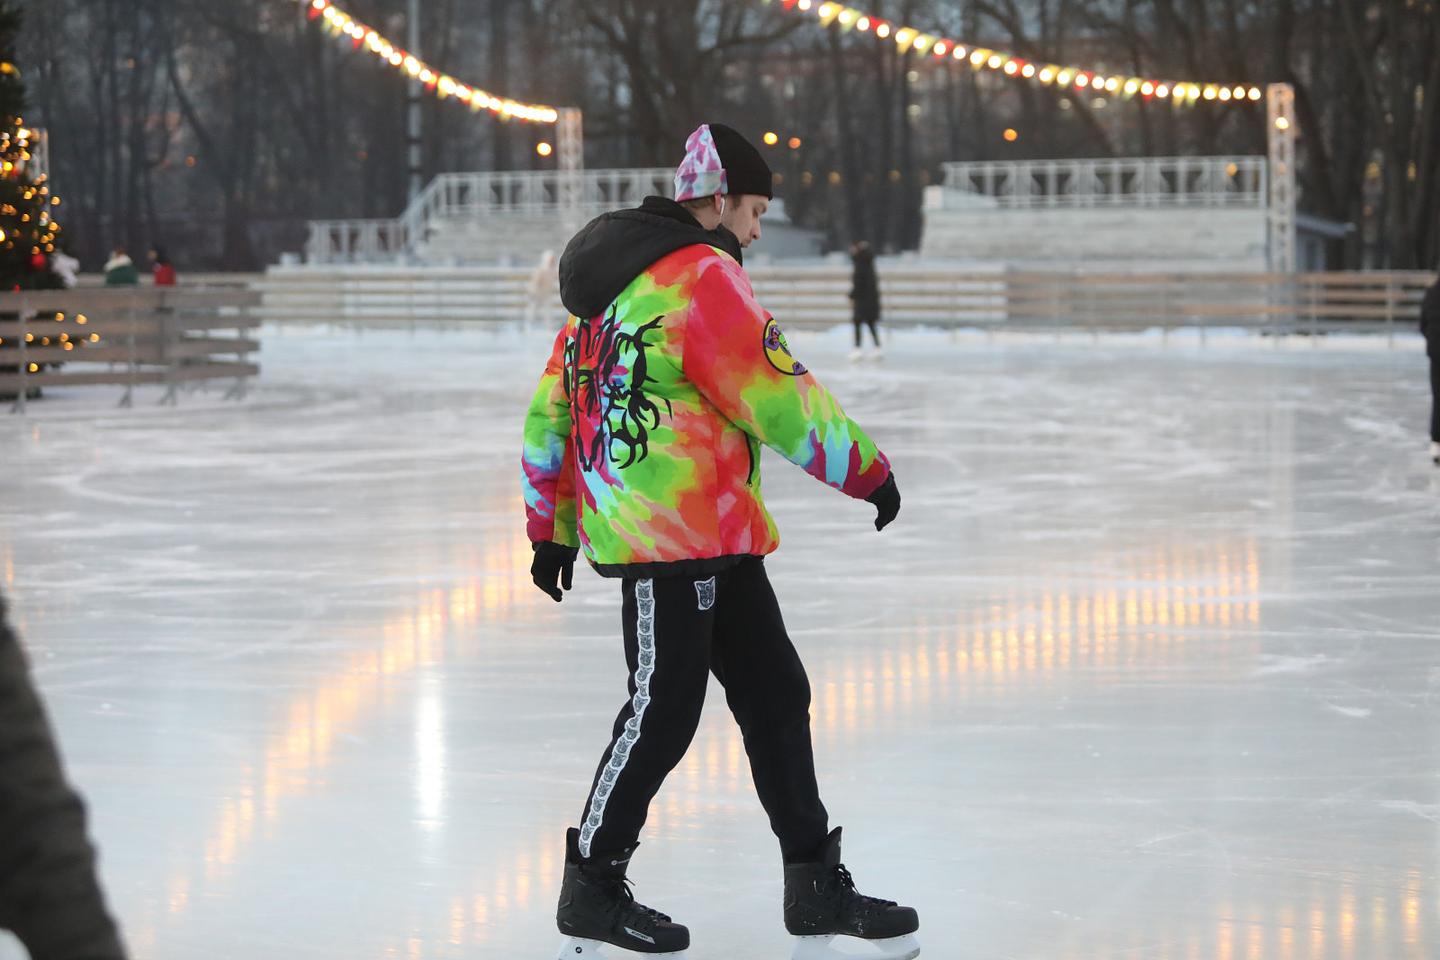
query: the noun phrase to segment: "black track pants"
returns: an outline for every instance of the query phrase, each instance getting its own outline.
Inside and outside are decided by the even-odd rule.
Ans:
[[[733,567],[700,581],[687,576],[622,581],[622,614],[630,696],[616,718],[612,740],[601,760],[581,822],[580,851],[583,856],[624,849],[637,841],[650,803],[667,775],[681,760],[695,735],[711,671],[725,688],[727,702],[741,730],[756,789],[786,858],[806,857],[825,840],[829,819],[818,795],[810,733],[810,687],[801,661],[785,630],[779,607],[760,558],[749,558]]]
[[[863,343],[863,330],[867,326],[877,349],[881,346],[876,320],[863,320],[856,317],[853,321],[854,335],[854,345],[856,349],[861,348]]]

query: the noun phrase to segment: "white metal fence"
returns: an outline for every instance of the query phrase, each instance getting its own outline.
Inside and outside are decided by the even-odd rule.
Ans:
[[[931,191],[927,204],[944,209],[970,207],[977,203],[1009,208],[1162,207],[1265,208],[1268,170],[1264,156],[1220,156],[963,163],[944,163],[944,185]],[[304,259],[311,264],[402,263],[416,256],[443,222],[496,220],[500,230],[506,217],[562,218],[564,211],[561,171],[450,173],[437,176],[398,218],[391,220],[312,221]],[[668,168],[584,170],[581,181],[581,206],[584,216],[638,204],[647,194],[671,195],[674,171]]]
[[[242,286],[220,283],[174,287],[101,287],[0,293],[0,397],[13,399],[13,412],[24,413],[31,394],[46,387],[113,385],[125,387],[120,404],[129,406],[137,384],[160,384],[168,387],[161,402],[176,402],[181,385],[217,379],[233,380],[226,399],[243,398],[246,380],[260,373],[252,355],[261,348],[254,332],[261,323],[256,311],[262,294]]]
[[[1094,274],[1075,272],[1025,273],[1000,269],[985,271],[881,263],[881,287],[885,323],[994,329],[1076,329],[1096,331],[1192,328],[1246,328],[1278,333],[1321,333],[1332,330],[1393,332],[1414,328],[1423,291],[1436,277],[1425,272],[1355,272],[1294,274]],[[267,320],[339,323],[361,322],[410,324],[529,321],[552,326],[565,316],[551,277],[538,286],[533,268],[512,267],[276,269],[261,281]],[[802,264],[747,267],[760,302],[786,326],[828,326],[850,322],[850,268],[842,264]]]
[[[944,163],[944,185],[938,193],[941,208],[972,206],[978,198],[985,198],[996,206],[1022,208],[1124,206],[1157,207],[1264,207],[1266,200],[1266,159],[1258,156],[1191,157]]]

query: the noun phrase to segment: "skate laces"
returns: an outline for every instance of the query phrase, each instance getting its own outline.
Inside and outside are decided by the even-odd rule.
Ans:
[[[617,916],[628,912],[631,916],[631,922],[637,926],[645,926],[653,928],[657,923],[670,923],[671,917],[637,902],[633,893],[633,882],[630,878],[621,876],[615,879],[615,887],[618,898],[615,910]]]
[[[859,893],[856,889],[852,876],[848,870],[843,864],[839,864],[834,869],[833,879],[839,891],[849,900],[869,910],[876,911],[896,906],[896,902],[867,896]]]

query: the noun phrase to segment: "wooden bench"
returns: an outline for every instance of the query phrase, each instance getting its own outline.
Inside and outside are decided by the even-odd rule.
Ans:
[[[34,393],[45,387],[116,385],[125,387],[120,406],[131,406],[135,385],[159,383],[168,387],[160,402],[174,404],[181,384],[216,379],[234,380],[224,399],[244,398],[247,378],[259,375],[259,366],[250,358],[261,346],[253,333],[260,325],[258,292],[237,288],[179,288],[88,288],[0,293],[0,397],[14,398],[13,412],[23,413]]]

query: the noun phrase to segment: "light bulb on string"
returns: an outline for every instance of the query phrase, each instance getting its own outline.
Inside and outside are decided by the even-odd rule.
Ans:
[[[1260,99],[1260,89],[1243,85],[1171,83],[1135,76],[1111,75],[1056,65],[1037,66],[1006,52],[988,49],[975,50],[953,39],[927,34],[908,25],[890,23],[831,0],[785,0],[785,8],[809,11],[818,4],[819,22],[827,27],[837,21],[846,29],[852,25],[864,33],[873,30],[880,39],[893,39],[901,52],[930,52],[938,59],[952,57],[957,61],[969,60],[976,69],[984,67],[1048,85],[1052,83],[1105,93],[1173,99],[1178,102],[1198,100],[1229,102]]]

